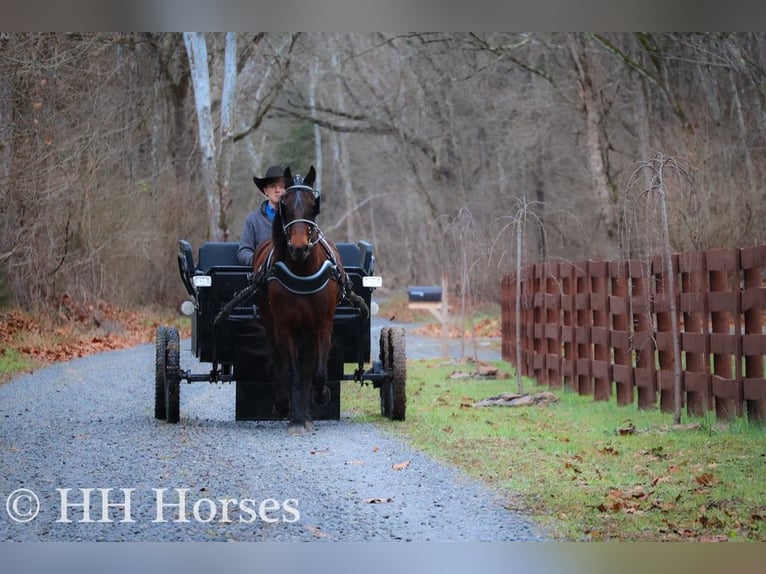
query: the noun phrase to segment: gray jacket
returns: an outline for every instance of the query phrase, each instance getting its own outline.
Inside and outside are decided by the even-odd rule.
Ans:
[[[246,219],[240,240],[237,254],[237,258],[241,265],[252,266],[255,250],[260,243],[272,237],[272,222],[267,213],[266,208],[269,200],[265,200],[258,209],[252,211]]]

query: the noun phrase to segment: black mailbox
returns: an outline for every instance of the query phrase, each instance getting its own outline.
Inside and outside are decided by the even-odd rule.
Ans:
[[[431,302],[442,302],[442,288],[438,286],[410,286],[408,289],[408,299],[410,303]]]

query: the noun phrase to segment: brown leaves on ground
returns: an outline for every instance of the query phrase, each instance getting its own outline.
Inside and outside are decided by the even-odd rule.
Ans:
[[[489,337],[501,337],[501,322],[500,318],[485,318],[475,322],[472,330],[469,328],[462,329],[457,325],[449,325],[447,331],[448,338],[455,339],[463,337],[470,338],[474,336],[482,338]],[[442,337],[442,326],[438,323],[430,323],[414,330],[415,334],[433,337]]]
[[[639,485],[627,490],[616,489],[611,489],[607,496],[607,501],[597,506],[597,509],[602,512],[624,512],[630,514],[642,513],[644,512],[640,507],[642,502],[648,499],[653,493],[653,491],[645,491],[643,487]]]
[[[545,391],[541,392],[520,394],[514,393],[503,393],[486,398],[473,404],[472,407],[479,408],[497,406],[508,406],[512,407],[525,406],[546,406],[558,402],[558,398],[555,394]]]
[[[511,375],[507,372],[502,371],[498,368],[492,365],[479,361],[468,359],[468,362],[474,364],[474,369],[472,372],[464,371],[454,371],[450,374],[449,378],[453,380],[469,378],[482,379],[510,379]]]
[[[16,309],[0,313],[0,348],[13,350],[43,364],[64,361],[104,351],[126,348],[153,341],[156,329],[160,322],[152,312],[147,310],[121,310],[105,303],[91,304],[79,304],[64,294],[47,312],[31,313]],[[188,336],[188,332],[181,335]]]

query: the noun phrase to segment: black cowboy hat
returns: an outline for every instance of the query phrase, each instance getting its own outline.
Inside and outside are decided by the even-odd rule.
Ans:
[[[264,189],[266,185],[275,181],[276,180],[284,177],[285,167],[277,165],[269,167],[264,177],[259,179],[256,175],[253,179],[256,185],[260,190],[260,191],[265,193]]]

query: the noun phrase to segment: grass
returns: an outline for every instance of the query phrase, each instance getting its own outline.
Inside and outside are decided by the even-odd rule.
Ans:
[[[26,356],[12,348],[2,348],[0,351],[0,384],[8,380],[15,375],[35,368],[38,362],[31,358]]]
[[[510,508],[519,509],[535,517],[551,538],[563,540],[619,540],[642,541],[681,540],[729,540],[766,541],[766,429],[740,421],[720,426],[713,416],[673,429],[671,415],[657,411],[639,411],[636,406],[619,407],[613,402],[598,402],[570,391],[556,390],[559,402],[546,406],[472,408],[474,402],[502,392],[515,392],[514,380],[450,379],[452,371],[472,371],[472,365],[455,365],[429,360],[408,362],[407,421],[396,423],[380,420],[378,392],[348,382],[343,391],[343,409],[364,420],[375,420],[417,447],[502,491]],[[527,392],[547,391],[526,380]],[[497,362],[501,370],[513,371],[507,363]]]

